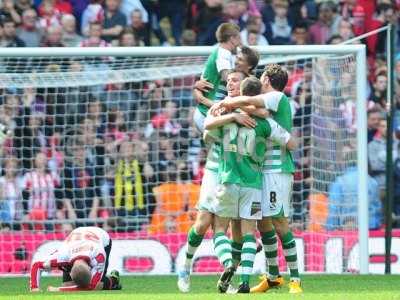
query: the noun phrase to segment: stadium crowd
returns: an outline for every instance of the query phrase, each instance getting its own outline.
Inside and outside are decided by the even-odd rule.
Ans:
[[[110,230],[147,230],[151,232],[187,232],[193,219],[206,155],[199,136],[192,127],[193,101],[190,90],[197,78],[187,77],[182,80],[162,79],[137,83],[113,84],[94,89],[86,86],[80,87],[1,89],[0,121],[13,130],[2,148],[2,167],[0,209],[0,230],[21,229],[69,230],[75,226],[96,224]],[[240,26],[242,43],[246,45],[282,45],[337,44],[390,23],[396,26],[397,49],[400,49],[400,1],[380,0],[345,0],[341,1],[287,0],[258,1],[252,0],[172,0],[166,1],[144,0],[67,1],[59,0],[3,0],[0,12],[0,47],[79,47],[201,45],[212,45],[216,43],[215,30],[224,21],[234,22]],[[354,178],[355,170],[350,169],[325,189],[322,195],[310,195],[310,163],[307,159],[310,139],[311,89],[308,76],[310,66],[306,63],[297,69],[290,69],[290,83],[285,91],[292,99],[296,131],[303,144],[302,159],[297,161],[297,168],[294,201],[294,224],[300,229],[306,229],[311,213],[308,203],[311,197],[320,197],[327,201],[327,216],[319,229],[339,229],[354,228],[354,219],[339,219],[344,215],[356,215],[356,197],[346,197],[346,191],[356,190],[356,182],[345,178]],[[386,127],[385,121],[387,80],[385,32],[362,40],[368,48],[368,139],[369,145],[371,230],[382,227],[382,203],[384,199]],[[396,58],[395,172],[396,192],[395,214],[400,218],[400,156],[398,151],[400,135],[400,53]],[[349,130],[355,130],[354,113],[356,104],[352,101],[340,108]],[[72,60],[66,64],[70,71],[80,71],[83,67],[79,61]],[[48,71],[57,71],[60,66],[50,65]],[[34,222],[33,221],[57,220],[57,222]]]

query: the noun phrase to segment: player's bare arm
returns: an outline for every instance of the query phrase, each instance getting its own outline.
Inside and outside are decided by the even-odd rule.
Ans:
[[[214,85],[206,80],[205,79],[201,79],[197,81],[196,81],[194,85],[194,89],[196,89],[203,92],[207,92],[213,89],[214,87]]]
[[[213,115],[214,111],[217,111],[223,109],[227,111],[231,111],[235,109],[239,108],[243,106],[254,106],[258,108],[262,108],[264,107],[264,103],[263,99],[261,95],[257,95],[259,96],[239,96],[227,99],[225,99],[219,102],[211,108],[211,112]]]
[[[264,119],[269,117],[270,115],[269,111],[264,108],[258,108],[252,105],[248,105],[250,106],[245,106],[241,107],[241,110],[247,113],[247,114],[255,116]]]
[[[193,96],[197,103],[201,103],[208,107],[210,107],[214,104],[213,101],[212,101],[203,95],[203,93],[198,89],[194,89],[193,92]]]
[[[254,128],[256,125],[256,121],[247,114],[245,113],[230,113],[232,114],[228,114],[219,116],[208,116],[205,121],[205,129],[208,130],[216,129],[217,128],[230,123],[235,122],[244,126],[248,128]]]

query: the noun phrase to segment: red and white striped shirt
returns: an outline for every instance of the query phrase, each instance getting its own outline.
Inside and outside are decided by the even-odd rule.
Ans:
[[[53,173],[47,173],[43,174],[36,171],[32,171],[25,174],[23,185],[23,188],[29,191],[29,195],[28,206],[30,212],[33,209],[41,209],[47,212],[47,217],[51,219],[55,217],[56,204],[55,193],[55,188],[60,185],[60,180],[57,174]]]
[[[40,273],[43,270],[50,270],[54,268],[71,267],[76,260],[81,259],[86,261],[91,268],[91,281],[88,289],[95,289],[102,277],[105,270],[105,266],[106,256],[105,247],[110,244],[110,238],[107,232],[100,228],[96,227],[81,227],[72,231],[65,240],[57,251],[50,255],[49,258],[43,261],[37,261],[32,264],[31,272],[30,285],[30,289],[39,289]],[[71,287],[71,290],[76,290],[76,287]],[[65,291],[69,290],[67,287]]]
[[[111,44],[101,39],[97,40],[96,40],[89,38],[84,40],[83,40],[79,43],[79,47],[110,47],[111,45]]]

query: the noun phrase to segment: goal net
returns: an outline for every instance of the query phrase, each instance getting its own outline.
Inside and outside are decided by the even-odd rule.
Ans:
[[[7,125],[12,132],[1,148],[0,209],[0,274],[26,274],[32,259],[50,254],[73,227],[89,225],[99,226],[110,232],[114,242],[109,267],[127,273],[169,274],[175,272],[183,257],[187,231],[195,220],[197,202],[206,156],[201,139],[191,123],[196,101],[192,97],[193,84],[200,74],[210,48],[175,56],[173,51],[147,54],[145,49],[121,52],[105,49],[94,56],[90,49],[54,55],[51,49],[41,49],[33,55],[16,56],[0,53],[0,122]],[[284,92],[290,96],[294,118],[294,135],[300,140],[300,147],[294,154],[296,166],[291,222],[297,241],[300,271],[338,273],[360,270],[359,237],[363,237],[358,224],[364,225],[364,239],[368,237],[364,220],[359,220],[359,194],[366,186],[363,173],[359,178],[356,172],[365,170],[365,165],[360,166],[360,144],[364,141],[357,134],[366,121],[357,115],[358,79],[356,46],[347,46],[348,53],[334,46],[331,53],[325,50],[296,53],[296,47],[291,48],[291,55],[282,55],[282,49],[263,49],[257,75],[261,74],[265,65],[272,62],[284,65],[289,73],[289,82]],[[216,272],[221,270],[215,257],[210,232],[196,254],[194,272]],[[257,257],[255,272],[265,271],[265,257],[261,252]],[[280,263],[282,272],[286,270],[283,259]]]

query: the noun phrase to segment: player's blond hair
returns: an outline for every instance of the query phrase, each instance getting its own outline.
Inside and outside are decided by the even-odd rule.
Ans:
[[[223,43],[228,42],[231,37],[238,36],[240,33],[240,29],[238,25],[231,23],[222,23],[217,29],[216,34],[216,38],[219,43]]]
[[[91,278],[91,271],[89,266],[86,261],[79,259],[73,263],[70,274],[71,278],[79,288],[88,288],[90,284]]]

